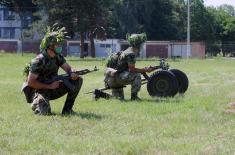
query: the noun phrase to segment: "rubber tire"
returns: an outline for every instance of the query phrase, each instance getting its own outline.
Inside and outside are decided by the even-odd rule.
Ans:
[[[176,95],[178,91],[178,82],[175,75],[171,72],[163,70],[161,70],[152,74],[149,78],[147,85],[147,90],[150,96],[155,97],[155,96],[160,97],[172,97]],[[163,86],[162,88],[166,90],[160,90],[159,88],[161,85],[159,84],[164,84],[161,86]],[[158,84],[158,88],[157,87]]]
[[[170,69],[169,71],[173,73],[176,77],[178,82],[178,91],[180,94],[184,94],[187,90],[189,85],[189,81],[187,75],[183,72],[177,69]]]

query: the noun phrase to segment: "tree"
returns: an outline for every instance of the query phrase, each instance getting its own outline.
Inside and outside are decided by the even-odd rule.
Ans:
[[[56,22],[65,27],[68,31],[72,39],[74,37],[76,33],[80,33],[81,47],[80,45],[81,49],[80,57],[83,58],[84,56],[84,42],[85,38],[84,34],[87,33],[90,39],[91,51],[91,56],[95,58],[94,37],[95,33],[94,35],[95,30],[100,28],[101,27],[105,26],[105,22],[104,17],[106,10],[106,5],[110,3],[109,2],[108,0],[79,0],[81,1],[73,0],[68,1],[66,0],[55,0],[51,1],[43,0],[37,0],[37,4],[43,6],[47,11],[49,18],[49,25],[51,25]]]
[[[233,40],[235,40],[235,32],[234,34],[235,29],[234,20],[235,20],[234,13],[234,7],[230,5],[222,5],[217,8],[211,7],[209,7],[207,8],[208,12],[213,16],[214,20],[214,24],[213,24],[215,31],[215,36],[216,40],[215,45],[211,44],[215,47],[217,47],[217,49],[212,49],[215,51],[209,51],[211,52],[218,53],[222,48],[223,55],[225,56],[229,53],[235,48],[233,44],[234,44]]]
[[[182,9],[179,3],[178,3],[173,0],[150,0],[146,1],[132,0],[117,0],[113,3],[111,11],[112,18],[108,18],[111,22],[111,28],[109,32],[113,35],[118,38],[125,38],[126,33],[135,33],[146,32],[148,36],[148,39],[153,40],[170,40],[179,38],[181,32],[183,32],[184,27],[181,27],[182,23],[180,20],[180,10],[176,9]],[[112,31],[118,31],[115,33]]]
[[[229,16],[235,16],[235,8],[231,5],[223,4],[225,5],[222,5],[218,7],[218,11],[222,11],[223,12]]]

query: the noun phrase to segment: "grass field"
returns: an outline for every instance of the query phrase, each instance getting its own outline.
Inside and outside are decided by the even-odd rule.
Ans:
[[[91,96],[84,93],[103,86],[103,82],[104,61],[93,60],[89,59],[85,60],[78,60],[75,58],[67,58],[68,62],[75,68],[87,68],[92,69],[95,65],[101,70],[84,76],[84,82],[80,93],[73,109],[78,113],[75,115],[64,117],[60,115],[65,97],[51,102],[52,111],[57,114],[53,116],[38,116],[33,114],[20,91],[21,85],[25,78],[22,75],[22,70],[25,64],[31,60],[35,55],[20,55],[6,54],[2,53],[0,56],[0,62],[1,66],[0,73],[0,154],[129,154],[201,154],[235,154],[235,115],[228,115],[223,113],[228,102],[235,101],[235,60],[230,59],[220,58],[201,60],[192,59],[186,60],[168,61],[172,68],[177,68],[185,72],[188,76],[190,84],[188,90],[184,96],[177,96],[173,98],[161,99],[163,98],[151,98],[148,94],[144,85],[141,90],[140,96],[143,100],[140,102],[130,102],[130,87],[125,88],[127,102],[122,102],[115,100],[105,100],[93,101]],[[138,66],[157,65],[159,62],[153,61],[137,61]]]

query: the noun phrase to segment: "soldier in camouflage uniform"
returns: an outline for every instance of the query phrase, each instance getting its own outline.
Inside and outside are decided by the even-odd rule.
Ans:
[[[138,96],[138,92],[140,91],[141,85],[141,73],[149,72],[153,71],[152,67],[138,68],[135,67],[136,61],[136,57],[139,53],[141,46],[146,40],[146,34],[144,33],[142,34],[136,34],[128,35],[127,38],[130,47],[116,55],[117,58],[108,60],[106,73],[105,76],[105,80],[104,80],[106,87],[108,87],[112,88],[112,96],[113,96],[120,99],[120,100],[124,100],[124,96],[123,87],[124,86],[128,84],[131,84],[131,100],[141,100]],[[116,62],[111,62],[113,61],[118,61]]]
[[[40,47],[41,53],[34,59],[33,59],[29,68],[29,74],[27,80],[28,86],[35,89],[33,100],[31,104],[32,109],[35,114],[40,114],[44,115],[52,113],[50,107],[49,100],[53,100],[59,98],[67,93],[67,97],[61,114],[69,114],[73,113],[72,107],[73,107],[76,98],[82,85],[82,78],[72,72],[71,66],[69,65],[61,54],[63,40],[64,42],[65,33],[63,28],[56,31],[55,29],[48,28],[48,31],[42,41]],[[60,66],[66,73],[71,74],[71,78],[70,82],[75,86],[75,90],[70,90],[60,81],[56,81],[50,84],[43,83],[43,81],[49,80],[54,76],[58,75],[58,70]]]

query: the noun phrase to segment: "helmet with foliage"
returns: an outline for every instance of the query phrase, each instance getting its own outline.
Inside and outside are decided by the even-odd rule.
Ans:
[[[139,48],[143,42],[144,43],[147,39],[147,37],[146,33],[143,33],[139,34],[130,34],[132,35],[128,34],[126,35],[128,42],[130,45],[130,46]]]
[[[51,27],[47,27],[47,30],[45,35],[41,42],[40,46],[40,50],[42,51],[46,49],[51,45],[55,44],[58,45],[62,45],[66,37],[67,38],[69,37],[65,35],[68,33],[65,31],[65,27],[60,28],[56,25],[58,24],[55,24]]]

